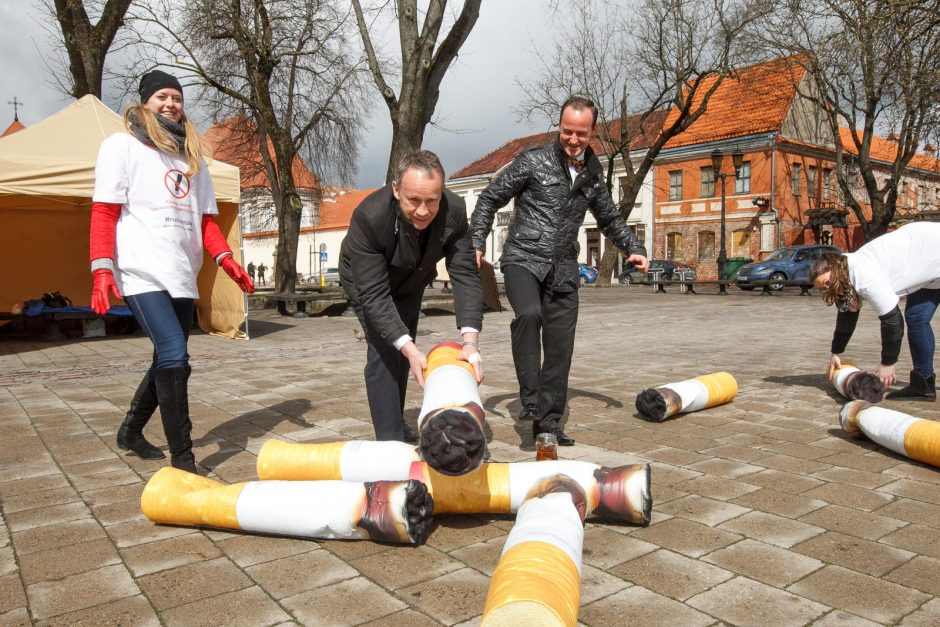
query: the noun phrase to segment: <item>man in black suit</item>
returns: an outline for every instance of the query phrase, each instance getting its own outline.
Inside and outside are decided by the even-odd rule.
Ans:
[[[483,367],[478,348],[478,338],[482,323],[482,290],[469,230],[465,203],[460,197],[445,189],[443,168],[437,156],[428,151],[414,151],[399,161],[393,182],[370,195],[354,210],[340,253],[340,279],[363,327],[368,345],[367,362],[364,371],[368,398],[377,440],[417,441],[417,434],[402,420],[409,370],[423,388],[423,372],[427,365],[425,354],[415,345],[418,320],[425,286],[436,276],[436,263],[443,258],[453,285],[457,325],[462,336],[461,357],[473,365],[479,382],[483,378]]]

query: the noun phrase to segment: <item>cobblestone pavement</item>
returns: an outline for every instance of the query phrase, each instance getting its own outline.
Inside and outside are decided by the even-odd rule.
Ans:
[[[728,296],[653,294],[648,286],[583,289],[566,431],[579,442],[560,454],[611,466],[647,459],[653,466],[654,517],[650,527],[587,523],[584,546],[580,620],[584,625],[791,625],[940,625],[940,471],[895,455],[868,442],[848,440],[837,425],[841,402],[822,375],[835,315],[816,298],[799,298],[795,290],[769,298],[736,290]],[[0,340],[0,624],[334,625],[478,624],[489,581],[513,519],[499,516],[441,516],[426,546],[415,548],[365,542],[307,541],[153,525],[140,514],[139,498],[146,479],[165,463],[130,458],[116,449],[114,435],[152,350],[142,335],[54,343]],[[197,458],[206,473],[227,482],[253,479],[257,450],[270,437],[298,441],[370,438],[372,432],[362,379],[366,345],[355,338],[356,319],[333,317],[290,319],[263,310],[252,322],[250,342],[234,342],[200,334],[193,336],[191,402]],[[510,312],[488,315],[482,342],[489,375],[482,389],[493,437],[489,448],[496,462],[533,459],[519,444],[530,425],[513,423],[518,408],[509,344]],[[634,396],[640,389],[721,370],[735,374],[741,390],[734,403],[656,424],[634,417]],[[878,319],[866,309],[848,353],[860,364],[872,366],[878,361]],[[418,345],[424,348],[455,336],[452,315],[423,318]],[[892,402],[888,407],[940,420],[940,405]],[[409,416],[413,421],[422,396],[414,384],[409,393]],[[158,419],[146,429],[149,439],[164,445]],[[906,381],[911,359],[904,349],[898,375]]]

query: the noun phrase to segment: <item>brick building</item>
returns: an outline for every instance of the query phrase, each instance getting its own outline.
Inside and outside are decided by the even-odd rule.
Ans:
[[[720,240],[722,178],[715,177],[711,157],[716,151],[724,155],[721,173],[725,175],[726,256],[760,259],[781,246],[829,242],[844,250],[853,250],[865,242],[856,217],[846,210],[834,173],[834,144],[817,108],[799,93],[811,88],[801,68],[783,58],[739,69],[734,79],[725,79],[711,97],[706,111],[690,128],[667,143],[656,162],[654,182],[653,256],[688,263],[703,278],[716,278]],[[940,163],[931,155],[917,155],[905,172],[899,203],[899,216],[914,218],[935,212],[940,194]],[[889,139],[874,137],[871,154],[876,166],[886,173],[897,148]],[[732,159],[733,153],[740,153],[742,165],[736,177]],[[852,145],[844,128],[843,145]],[[859,180],[857,197],[865,197]],[[707,83],[698,93],[707,92]]]

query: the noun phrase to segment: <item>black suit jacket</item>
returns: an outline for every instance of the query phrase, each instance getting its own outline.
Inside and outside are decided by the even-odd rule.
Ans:
[[[482,330],[482,289],[475,261],[475,252],[470,238],[465,202],[457,195],[445,189],[438,214],[429,226],[429,238],[425,253],[421,254],[418,231],[403,216],[389,185],[369,195],[353,212],[348,231],[341,247],[339,272],[342,283],[351,302],[363,309],[366,319],[389,345],[409,331],[395,307],[398,301],[420,294],[435,276],[437,262],[444,258],[454,290],[457,327],[471,327]]]

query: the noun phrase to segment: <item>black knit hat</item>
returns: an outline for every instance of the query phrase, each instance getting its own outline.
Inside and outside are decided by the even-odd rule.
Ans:
[[[142,104],[146,103],[153,94],[162,89],[167,88],[172,88],[177,90],[182,94],[183,90],[181,85],[177,78],[165,72],[158,70],[154,70],[143,75],[140,82],[139,89],[140,101]]]

